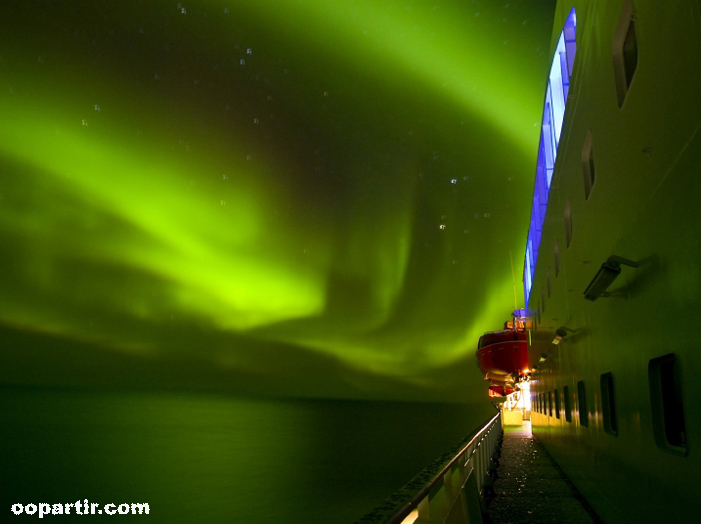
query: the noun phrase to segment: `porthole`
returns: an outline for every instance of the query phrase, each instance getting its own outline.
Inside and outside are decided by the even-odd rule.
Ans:
[[[541,295],[542,313],[546,312],[545,311],[545,295],[543,290],[541,288]]]
[[[577,390],[579,414],[579,421],[581,426],[586,427],[588,426],[588,414],[586,398],[586,392],[584,380],[577,383]]]
[[[682,455],[686,455],[687,449],[686,429],[682,393],[681,374],[675,354],[669,354],[649,361],[648,372],[653,424],[655,440],[658,447],[671,453]]]
[[[564,404],[565,418],[567,422],[572,422],[572,417],[571,402],[569,388],[568,386],[564,386],[563,389]]]
[[[622,107],[627,95],[637,69],[638,61],[638,44],[636,32],[632,0],[625,0],[621,12],[617,26],[613,37],[612,52],[616,89],[619,107]]]
[[[571,206],[570,201],[568,198],[564,211],[565,231],[566,243],[566,247],[569,248],[572,238],[572,229],[571,210]]]
[[[637,39],[635,32],[635,23],[633,19],[631,19],[627,30],[625,39],[623,43],[623,52],[625,67],[625,76],[627,89],[629,88],[636,70],[637,69],[638,53]]]
[[[618,435],[618,427],[616,413],[615,399],[613,378],[612,373],[609,372],[601,375],[600,381],[601,389],[602,408],[603,416],[604,431],[609,434],[616,436]]]
[[[591,131],[589,131],[585,140],[582,152],[582,163],[583,177],[585,196],[585,200],[588,200],[595,180],[595,167],[593,155],[592,140],[592,136]]]

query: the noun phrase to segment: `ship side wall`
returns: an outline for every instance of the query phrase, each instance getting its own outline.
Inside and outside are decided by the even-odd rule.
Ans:
[[[698,333],[701,323],[701,77],[701,18],[697,1],[660,2],[655,1],[559,3],[555,19],[553,43],[572,7],[577,9],[577,55],[529,305],[537,320],[529,349],[529,362],[539,368],[533,373],[531,389],[535,405],[532,414],[533,432],[605,522],[677,522],[698,517],[692,503],[701,485],[701,412],[694,400],[700,397],[701,345]],[[660,401],[671,418],[668,398],[652,387],[659,357],[674,354],[674,388],[683,406],[683,441],[660,446],[660,431],[669,437],[680,424],[674,420],[665,426]],[[607,289],[611,296],[589,301],[583,293],[605,261],[613,255],[639,263],[638,269],[622,265],[620,274]],[[635,58],[632,41],[637,47],[637,64],[623,100],[617,86],[614,43],[629,34],[627,20],[634,20],[634,38],[628,36],[627,67]],[[587,199],[584,172],[594,163],[594,180]],[[557,328],[564,328],[567,336],[557,345],[550,343]],[[615,432],[604,408],[613,397]],[[611,379],[613,393],[602,390],[602,375]],[[537,400],[546,398],[552,394],[553,414]],[[571,421],[566,420],[565,386],[568,390]],[[588,136],[592,154],[583,162]],[[555,245],[559,253],[559,272],[556,276]],[[571,240],[567,242],[566,221],[571,223]]]

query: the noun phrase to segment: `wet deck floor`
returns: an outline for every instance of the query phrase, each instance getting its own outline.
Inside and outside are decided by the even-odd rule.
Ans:
[[[494,495],[487,506],[488,514],[492,524],[540,524],[544,523],[575,524],[601,523],[550,457],[540,443],[532,437],[530,421],[524,421],[524,426],[506,426],[497,475],[493,485]]]

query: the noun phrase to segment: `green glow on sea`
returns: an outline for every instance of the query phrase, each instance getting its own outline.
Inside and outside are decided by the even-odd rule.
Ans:
[[[228,2],[213,0],[189,3],[102,4],[69,9],[32,2],[10,2],[0,7],[0,137],[0,236],[5,254],[0,261],[0,325],[8,342],[0,379],[7,383],[211,388],[288,396],[463,400],[486,389],[473,362],[477,337],[500,326],[514,307],[511,253],[519,290],[554,2],[495,4],[488,2],[313,1]],[[36,361],[56,372],[38,372]]]

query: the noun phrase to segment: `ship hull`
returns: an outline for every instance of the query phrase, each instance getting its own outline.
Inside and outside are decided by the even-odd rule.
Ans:
[[[700,445],[701,413],[693,401],[701,392],[696,376],[701,370],[701,361],[696,332],[701,304],[701,101],[701,77],[695,65],[701,58],[701,20],[698,3],[687,1],[670,4],[649,1],[625,2],[560,2],[555,16],[554,42],[573,6],[577,11],[577,56],[573,77],[528,306],[535,320],[529,352],[530,365],[538,368],[531,377],[532,430],[604,522],[679,522],[696,520],[698,514],[692,502],[701,486],[701,460],[696,448]],[[614,255],[636,263],[637,267],[623,265],[609,283],[600,268]],[[585,296],[584,291],[602,288],[595,301]],[[565,334],[555,345],[557,330]]]

